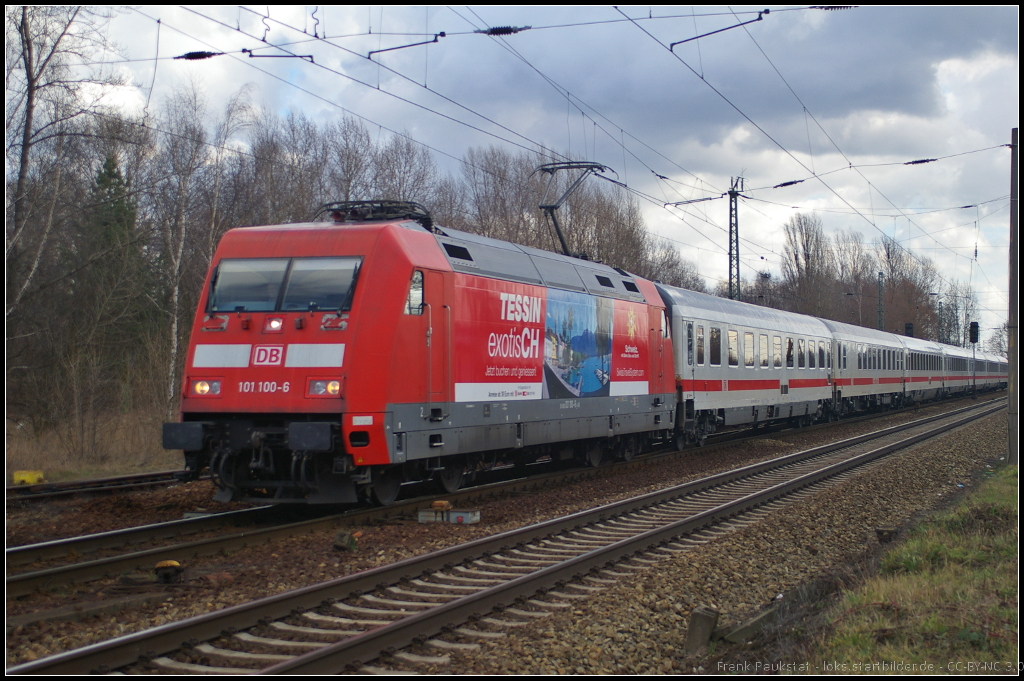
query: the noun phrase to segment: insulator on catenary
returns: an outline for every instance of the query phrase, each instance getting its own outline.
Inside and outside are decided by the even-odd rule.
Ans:
[[[496,36],[511,35],[522,31],[531,29],[532,26],[515,27],[511,26],[501,26],[499,27],[492,27],[485,29],[475,31],[473,32],[491,36]]]
[[[174,59],[191,60],[200,60],[222,55],[225,53],[217,53],[202,51],[194,51],[196,52],[191,52],[178,56],[174,57]]]

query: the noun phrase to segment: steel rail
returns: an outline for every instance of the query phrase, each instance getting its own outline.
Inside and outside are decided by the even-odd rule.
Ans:
[[[362,660],[372,660],[394,649],[401,648],[436,635],[453,622],[464,621],[477,614],[557,586],[567,581],[580,578],[591,571],[645,552],[679,537],[732,518],[828,478],[858,467],[894,451],[907,447],[957,427],[978,417],[972,414],[965,418],[884,446],[669,524],[631,537],[451,602],[439,605],[381,627],[261,670],[258,674],[332,674],[359,666]]]
[[[9,596],[23,596],[34,591],[111,577],[136,569],[150,569],[156,562],[206,556],[261,544],[280,538],[367,522],[374,517],[403,515],[434,498],[445,498],[459,503],[568,480],[610,475],[614,466],[595,469],[573,469],[507,482],[499,482],[467,489],[454,494],[409,500],[386,508],[354,511],[313,519],[128,553],[89,561],[7,576],[5,585]],[[83,553],[94,550],[93,545],[117,546],[148,541],[147,537],[174,536],[174,527],[187,527],[191,522],[201,529],[203,518],[120,530],[104,534],[9,549],[7,555],[9,565],[27,564],[47,557],[60,557],[73,551]],[[721,484],[777,466],[789,460],[819,455],[877,437],[977,407],[971,406],[841,441],[837,443],[736,469],[729,476],[708,478],[707,486]],[[704,483],[697,481],[658,493],[647,503],[659,503],[664,495],[690,493],[703,487],[687,487]],[[650,465],[661,457],[647,457],[646,461],[637,459],[624,465]]]
[[[5,552],[7,566],[15,566],[64,557],[71,553],[82,554],[179,536],[217,528],[236,523],[257,520],[272,513],[274,507],[265,506],[256,508],[216,513],[205,516],[151,524],[99,533],[7,548]]]
[[[356,595],[464,562],[518,543],[544,538],[619,514],[641,509],[658,502],[794,461],[801,456],[806,458],[951,416],[947,413],[798,453],[663,490],[488,537],[366,571],[125,636],[8,669],[9,674],[48,673],[86,673],[93,670],[115,668],[177,649],[190,640],[209,640],[227,631],[253,627],[261,621],[283,618],[298,610],[315,608],[334,599]],[[734,502],[732,510],[709,511],[606,547],[607,553],[592,552],[513,581],[514,599],[575,575],[640,550],[635,542],[659,543],[691,526],[700,527],[718,517],[727,518],[740,512]],[[363,647],[352,653],[346,645],[338,644],[321,650],[314,656],[303,656],[301,665],[333,665],[335,671],[368,654]],[[377,630],[407,644],[416,638],[437,633],[426,630],[427,616],[414,615]],[[1001,404],[969,407],[975,411],[988,406],[984,414],[973,413],[938,430],[912,437],[855,459],[862,463],[883,453],[927,438],[1003,408]],[[427,612],[463,612],[461,603],[474,612],[480,608],[482,592],[432,609]],[[765,503],[795,484],[790,481],[744,498],[747,509]],[[360,647],[369,641],[365,633],[345,644]],[[265,671],[269,673],[290,673],[295,670],[278,665]],[[377,642],[373,657],[394,644]],[[820,474],[808,474],[798,479],[810,485]],[[408,620],[420,627],[395,626]],[[348,655],[347,662],[339,663],[335,655]],[[832,466],[832,476],[842,471]],[[333,661],[320,662],[325,656]]]
[[[11,486],[6,487],[6,497],[8,501],[32,501],[61,496],[94,493],[110,493],[178,482],[182,474],[181,470],[173,470],[84,480]],[[207,475],[200,479],[208,479]]]

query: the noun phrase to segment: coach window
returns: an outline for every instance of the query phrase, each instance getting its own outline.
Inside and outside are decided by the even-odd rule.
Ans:
[[[826,366],[826,360],[825,341],[818,341],[818,364],[819,368],[824,369]]]
[[[701,325],[697,325],[697,363],[699,366],[703,366],[705,361],[705,342],[704,327]]]
[[[738,332],[734,330],[727,330],[728,338],[728,360],[729,366],[738,366],[739,363],[738,358]]]
[[[721,347],[722,341],[720,328],[710,327],[709,340],[710,346],[709,350],[710,354],[709,363],[710,365],[719,366],[721,365]]]
[[[786,339],[786,368],[794,368],[794,342],[792,338],[788,337]]]
[[[760,366],[763,368],[769,368],[768,335],[764,334],[759,335],[760,357]]]
[[[805,343],[804,339],[800,338],[797,341],[797,366],[801,369],[805,368]]]
[[[404,314],[411,315],[423,315],[423,273],[419,270],[414,270],[410,284]]]
[[[689,321],[686,325],[687,349],[687,365],[693,366],[694,337],[693,339],[693,324]]]
[[[808,368],[812,369],[816,368],[816,363],[815,340],[808,340]]]
[[[774,336],[774,342],[773,340],[774,348],[773,362],[775,368],[782,368],[782,340],[780,336]]]
[[[744,337],[744,358],[745,366],[750,367],[755,367],[754,339],[754,334],[749,332],[745,332]]]

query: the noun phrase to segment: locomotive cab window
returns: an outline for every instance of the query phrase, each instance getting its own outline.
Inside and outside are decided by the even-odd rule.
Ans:
[[[350,309],[351,297],[358,275],[361,259],[357,258],[298,258],[293,260],[287,279],[283,301],[279,309],[286,311],[299,311],[323,309],[334,310]]]
[[[404,314],[409,315],[422,315],[423,311],[423,272],[419,270],[415,270],[411,279],[405,307]]]
[[[208,307],[210,312],[254,311],[275,311],[282,283],[289,263],[289,259],[225,259],[220,262],[214,276]]]
[[[349,309],[362,258],[344,258],[244,259],[225,259],[220,262],[213,279],[208,305],[208,312],[224,312],[243,311],[256,312],[314,310],[319,309],[345,310]]]

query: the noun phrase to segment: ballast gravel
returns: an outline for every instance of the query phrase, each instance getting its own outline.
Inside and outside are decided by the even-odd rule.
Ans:
[[[741,620],[802,582],[822,574],[869,548],[876,525],[904,525],[914,514],[944,502],[999,453],[1006,415],[996,415],[904,454],[867,474],[822,492],[787,510],[688,552],[661,561],[658,566],[581,603],[570,612],[556,614],[497,643],[485,643],[481,655],[454,654],[451,670],[456,673],[530,673],[681,672],[699,668],[699,660],[683,656],[682,644],[690,611],[700,604],[720,611],[722,623]],[[480,504],[483,522],[473,526],[423,525],[407,522],[359,528],[359,550],[353,554],[333,550],[331,532],[312,533],[221,556],[188,561],[192,579],[187,587],[168,592],[164,601],[146,603],[117,613],[66,622],[42,622],[8,629],[8,665],[17,664],[409,557],[734,467],[923,416],[933,407],[857,424],[842,424],[830,430],[795,431],[716,453],[712,459],[696,455],[659,467],[643,467],[622,475]],[[99,582],[60,592],[7,600],[8,616],[108,596],[114,582]],[[214,505],[191,485],[178,488],[190,501],[174,506],[172,489],[158,493],[159,503],[177,514],[190,504]],[[8,541],[19,520],[8,513]],[[144,493],[138,493],[136,504],[146,505]],[[62,527],[59,517],[49,520],[56,527]]]
[[[656,567],[626,579],[568,612],[554,614],[524,632],[510,633],[504,641],[485,643],[481,654],[464,655],[452,665],[461,673],[522,674],[720,673],[729,669],[703,668],[704,658],[685,654],[683,647],[690,614],[695,607],[713,608],[720,613],[719,625],[739,624],[801,585],[826,575],[859,556],[877,543],[875,528],[887,525],[905,529],[918,515],[944,505],[963,492],[973,476],[996,465],[1006,452],[1006,412],[990,417],[905,452],[860,475],[826,489],[759,522],[698,547],[661,560]],[[751,656],[750,663],[771,663]]]

